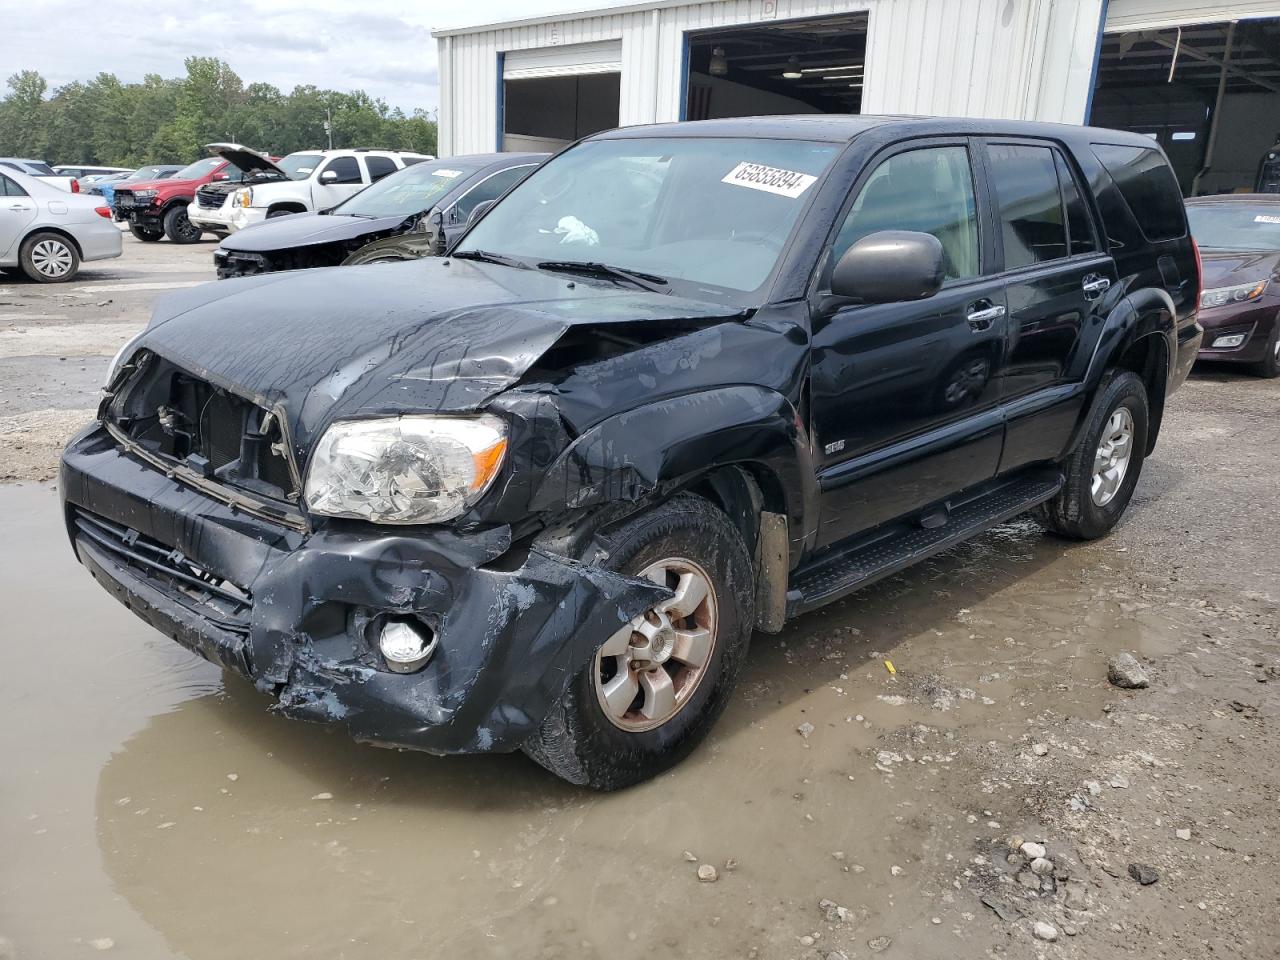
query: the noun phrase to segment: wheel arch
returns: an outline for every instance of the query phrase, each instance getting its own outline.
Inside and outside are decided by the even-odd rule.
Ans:
[[[295,199],[288,199],[284,200],[279,200],[269,203],[267,210],[268,217],[272,212],[283,210],[292,213],[305,213],[309,211],[304,203]]]
[[[41,233],[50,233],[58,235],[72,244],[78,257],[83,261],[83,250],[74,235],[61,227],[47,225],[34,227],[25,232],[17,246],[19,254],[18,263],[21,264],[21,253],[27,242],[34,236]]]

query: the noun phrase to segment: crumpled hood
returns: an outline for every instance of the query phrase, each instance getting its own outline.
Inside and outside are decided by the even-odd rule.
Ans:
[[[171,294],[159,301],[150,326],[137,343],[192,373],[285,416],[299,463],[305,462],[312,443],[333,419],[384,414],[473,411],[516,382],[567,330],[576,325],[728,317],[739,313],[723,305],[595,283],[559,274],[467,261],[435,258],[398,263],[277,273],[215,282]]]
[[[1280,264],[1280,251],[1248,251],[1202,250],[1203,279],[1205,289],[1230,286],[1258,281],[1272,277]]]
[[[248,227],[233,234],[222,241],[221,249],[250,252],[267,252],[346,240],[393,230],[408,218],[401,216],[373,219],[351,216],[303,213],[290,216],[274,218]]]

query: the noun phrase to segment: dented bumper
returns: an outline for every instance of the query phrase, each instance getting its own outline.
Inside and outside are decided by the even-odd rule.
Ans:
[[[278,700],[272,709],[293,718],[344,724],[357,740],[440,753],[514,750],[533,733],[574,676],[619,625],[670,594],[666,589],[528,546],[513,546],[506,527],[466,535],[442,528],[390,531],[365,524],[334,524],[308,534],[256,518],[181,484],[120,449],[106,432],[96,426],[75,437],[63,455],[60,486],[68,527],[79,558],[103,587],[147,622],[195,652],[246,676]],[[390,671],[377,649],[376,635],[389,618],[411,621],[435,634],[436,650],[423,669],[407,675]]]

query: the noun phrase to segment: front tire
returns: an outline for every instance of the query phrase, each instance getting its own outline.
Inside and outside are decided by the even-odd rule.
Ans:
[[[190,244],[198,242],[202,235],[202,230],[190,222],[185,205],[176,205],[164,214],[164,232],[170,241],[176,244]]]
[[[739,533],[722,512],[702,498],[684,494],[627,522],[609,536],[615,547],[605,564],[609,569],[658,580],[675,590],[677,595],[643,614],[604,641],[523,749],[537,763],[568,782],[601,790],[617,790],[653,777],[677,763],[699,744],[726,705],[747,651],[752,628],[754,588],[750,557]]]
[[[1262,360],[1254,364],[1251,369],[1256,376],[1268,379],[1273,379],[1280,376],[1280,316],[1273,323],[1273,328],[1266,349],[1266,354]]]
[[[1102,537],[1116,525],[1128,505],[1139,478],[1147,449],[1149,409],[1145,384],[1135,373],[1125,370],[1110,371],[1099,387],[1089,420],[1079,442],[1063,464],[1066,476],[1063,489],[1040,509],[1040,519],[1053,531],[1067,538],[1086,540]]]
[[[130,223],[129,228],[132,235],[141,242],[157,242],[165,236],[163,228],[149,228]]]
[[[77,274],[80,264],[80,256],[74,244],[64,236],[51,232],[36,232],[26,239],[20,248],[20,262],[23,272],[32,280],[43,283],[68,282]]]

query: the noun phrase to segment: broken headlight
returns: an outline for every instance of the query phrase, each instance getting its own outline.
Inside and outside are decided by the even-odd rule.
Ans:
[[[483,415],[475,417],[412,416],[335,422],[323,434],[312,457],[305,484],[305,501],[314,513],[393,524],[439,523],[460,516],[486,492],[501,467],[507,444],[505,423],[497,417]]]

